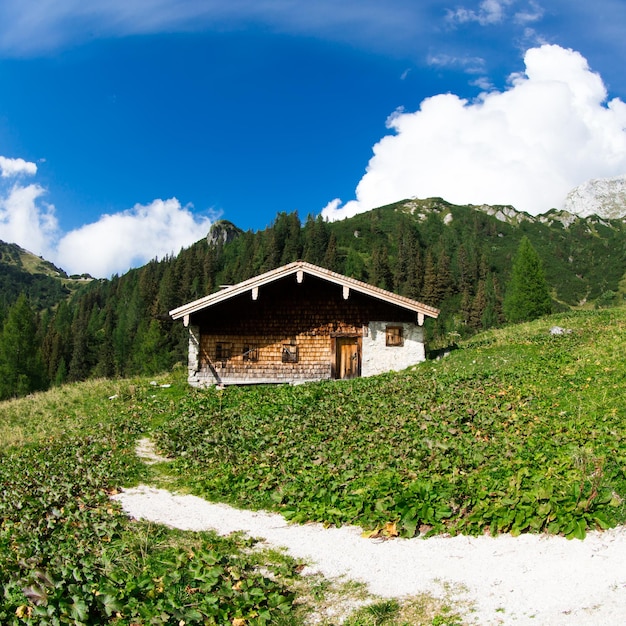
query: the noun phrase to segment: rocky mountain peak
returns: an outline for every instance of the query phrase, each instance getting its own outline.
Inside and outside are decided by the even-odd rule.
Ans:
[[[231,222],[227,220],[218,220],[212,224],[207,235],[207,241],[210,246],[214,246],[220,243],[225,244],[229,243],[241,234],[242,230],[236,226]]]
[[[626,175],[613,178],[592,179],[574,188],[566,197],[563,208],[567,212],[583,217],[587,217],[594,214],[607,219],[621,219],[626,218]]]

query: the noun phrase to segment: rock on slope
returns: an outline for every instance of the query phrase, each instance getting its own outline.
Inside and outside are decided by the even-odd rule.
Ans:
[[[582,184],[570,191],[566,198],[563,208],[564,210],[581,217],[587,217],[593,214],[609,219],[619,219],[626,218],[626,175],[613,178],[593,179]]]

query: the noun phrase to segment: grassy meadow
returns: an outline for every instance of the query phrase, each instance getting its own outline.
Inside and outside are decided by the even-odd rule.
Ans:
[[[626,307],[564,314],[477,335],[442,360],[427,362],[405,371],[371,378],[300,385],[190,390],[180,369],[154,380],[91,381],[0,404],[0,624],[299,624],[323,609],[326,585],[299,577],[300,563],[255,549],[254,541],[240,536],[221,538],[212,533],[184,533],[128,520],[108,498],[119,488],[145,482],[244,507],[274,510],[295,522],[316,521],[331,525],[358,524],[371,534],[410,537],[444,533],[549,532],[581,540],[587,531],[622,524],[626,518]],[[346,624],[460,624],[463,620],[443,605],[427,601],[428,610],[407,620],[400,605],[379,603],[350,617]],[[173,462],[147,467],[133,452],[138,439],[148,435]],[[565,330],[561,335],[549,333],[555,325]]]

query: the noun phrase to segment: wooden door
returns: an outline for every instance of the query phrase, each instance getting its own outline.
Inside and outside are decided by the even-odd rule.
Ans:
[[[361,368],[361,359],[360,338],[356,337],[338,337],[336,340],[336,378],[343,379],[347,379],[360,376]]]

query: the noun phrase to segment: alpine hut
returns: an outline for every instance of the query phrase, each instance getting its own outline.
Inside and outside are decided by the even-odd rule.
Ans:
[[[302,261],[297,261],[221,290],[170,311],[173,320],[182,319],[189,332],[188,379],[192,386],[206,386],[216,384],[294,383],[326,379],[344,379],[403,369],[425,359],[423,323],[426,317],[437,318],[439,310],[411,299]]]

